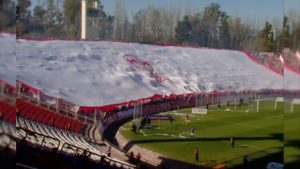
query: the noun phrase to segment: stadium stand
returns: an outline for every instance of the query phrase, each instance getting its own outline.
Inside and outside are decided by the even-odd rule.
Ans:
[[[283,63],[280,58],[280,54],[277,54],[269,52],[251,52],[251,54],[256,60],[257,61],[262,64],[273,69],[281,74],[283,74]]]
[[[58,114],[32,104],[26,102],[19,99],[16,100],[16,105],[19,112],[20,116],[30,120],[39,122],[43,124],[53,126],[62,129],[72,131],[78,133],[80,133],[82,125],[82,124],[79,120],[75,120],[65,116]]]
[[[17,142],[21,145],[26,144],[19,149],[19,144],[17,148],[18,150],[17,155],[19,156],[18,165],[29,165],[33,161],[38,161],[30,167],[40,167],[43,163],[38,154],[46,154],[52,160],[57,161],[57,164],[66,165],[70,165],[69,168],[75,168],[82,165],[83,161],[79,164],[70,161],[77,161],[88,156],[89,165],[91,168],[104,165],[104,168],[137,168],[141,165],[134,165],[127,163],[129,154],[112,145],[104,133],[109,133],[110,129],[115,123],[131,117],[132,118],[134,107],[137,101],[131,101],[127,102],[108,105],[92,107],[88,107],[78,106],[63,100],[59,101],[55,97],[48,96],[29,86],[22,83],[17,83],[18,89],[16,103],[17,116],[16,120],[17,132]],[[190,93],[186,94],[163,96],[157,95],[147,98],[141,98],[138,101],[143,104],[143,115],[153,114],[177,109],[181,108],[194,107],[196,103],[196,93]],[[215,104],[221,100],[225,105],[227,100],[232,101],[238,97],[244,96],[245,100],[254,96],[253,93],[260,96],[260,98],[281,96],[283,91],[279,90],[262,89],[258,91],[241,91],[237,93],[233,91],[229,91],[219,92],[215,91],[208,93],[197,93],[197,97],[202,97],[203,104]],[[108,145],[113,146],[113,150],[124,154],[120,156],[115,153],[110,157],[106,154]],[[35,151],[31,158],[22,155],[28,151]],[[96,138],[95,133],[99,133],[100,137]],[[141,161],[148,161],[142,158]]]
[[[300,61],[298,57],[300,57],[300,51],[293,50],[286,48],[285,48],[282,55],[282,59],[284,60],[284,64],[280,57],[280,54],[277,54],[269,52],[251,52],[250,54],[260,63],[272,68],[278,72],[280,72],[282,75],[283,73],[283,64],[287,66],[294,71],[300,73],[299,71],[300,69]]]
[[[121,160],[113,156],[109,157],[106,153],[108,143],[103,142],[100,137],[96,138],[97,134],[99,131],[94,122],[94,116],[89,114],[79,114],[72,109],[77,106],[61,100],[55,104],[44,102],[36,95],[39,91],[27,85],[17,83],[17,97],[15,103],[17,107],[11,107],[7,109],[14,113],[14,118],[10,117],[4,117],[16,122],[17,133],[16,137],[17,141],[17,166],[20,168],[83,168],[132,169],[137,167],[125,161],[129,158],[121,158]],[[48,99],[54,99],[49,96],[42,96]],[[48,160],[52,162],[48,166],[49,162],[45,163],[44,160]],[[29,157],[28,154],[29,151],[33,153]],[[1,107],[5,105],[1,103]],[[122,155],[126,157],[125,153]]]
[[[13,124],[15,123],[15,120],[16,114],[14,106],[11,105],[2,101],[0,101],[0,105],[1,115],[0,115],[3,120]]]
[[[11,85],[1,80],[0,81],[0,85],[2,90],[0,90],[0,168],[15,168],[16,152],[15,121],[16,117],[15,104],[15,88]]]
[[[300,51],[295,51],[288,49],[284,49],[284,53],[283,58],[284,56],[285,65],[288,65],[288,67],[296,72],[300,73],[300,58],[297,57],[300,57]]]
[[[32,149],[36,153],[42,153],[50,156],[56,148],[56,156],[51,158],[51,160],[58,160],[58,164],[66,165],[73,164],[68,162],[68,160],[61,161],[55,157],[59,156],[60,157],[78,159],[75,161],[80,161],[82,155],[84,156],[83,152],[89,154],[88,165],[92,168],[98,168],[103,165],[107,168],[135,168],[135,166],[113,158],[107,157],[106,150],[106,144],[102,142],[101,144],[97,143],[89,133],[96,128],[86,125],[82,125],[83,122],[40,107],[29,102],[19,99],[16,100],[17,114],[17,136],[19,140],[18,145],[18,152],[21,154],[18,158],[19,165],[29,165],[40,168],[43,163],[38,163],[44,159],[41,159],[37,156],[32,158],[37,159],[38,162],[33,162],[33,159],[26,159],[29,157],[23,157],[22,154],[29,150],[25,149]],[[81,168],[77,163],[70,168]],[[26,143],[26,145],[20,148],[19,144],[22,145]],[[79,156],[78,153],[79,150],[83,151]],[[82,130],[83,126],[87,128],[86,130]],[[44,151],[43,147],[47,147]],[[103,161],[100,164],[99,161]],[[36,147],[41,147],[40,149]],[[59,153],[57,153],[59,149]]]

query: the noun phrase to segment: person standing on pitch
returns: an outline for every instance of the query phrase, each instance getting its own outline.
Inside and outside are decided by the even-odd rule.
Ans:
[[[194,135],[195,129],[193,128],[191,128],[190,136],[193,137]]]
[[[199,159],[199,150],[197,146],[196,149],[194,151],[195,157],[195,159],[198,163]]]
[[[135,135],[136,133],[137,127],[135,123],[133,123],[131,129],[132,133],[133,131]]]
[[[230,139],[232,148],[234,148],[235,143],[235,139],[233,135]]]

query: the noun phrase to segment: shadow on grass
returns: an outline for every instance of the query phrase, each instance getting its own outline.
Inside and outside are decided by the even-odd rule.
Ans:
[[[298,157],[298,160],[293,161],[285,163],[285,169],[299,169],[300,165],[300,154]]]
[[[131,149],[133,145],[137,144],[152,143],[172,142],[185,142],[204,141],[229,141],[230,139],[230,137],[196,137],[192,138],[178,138],[160,139],[150,139],[136,140],[132,140],[127,143],[123,149],[126,151],[130,150]],[[235,139],[236,141],[241,140],[278,140],[283,140],[283,134],[281,133],[274,133],[270,135],[272,136],[266,137],[235,137]]]
[[[186,169],[184,168],[191,169],[211,169],[219,167],[222,168],[222,167],[228,169],[243,169],[243,157],[240,157],[217,163],[216,161],[201,161],[197,164],[194,164],[168,158],[164,157],[159,157],[162,161],[160,165],[158,166],[152,166],[146,163],[143,164],[143,168],[146,169]],[[248,168],[249,169],[262,169],[266,168],[267,164],[270,162],[276,162],[283,163],[283,147],[275,147],[272,149],[276,151],[270,152],[268,148],[267,150],[262,150],[254,153],[248,154],[249,159]],[[286,168],[289,169],[297,169],[295,168]]]
[[[300,139],[289,139],[285,140],[285,146],[290,147],[295,147],[299,149],[300,149]]]
[[[264,150],[250,154],[247,154],[249,158],[248,169],[262,169],[266,168],[267,164],[270,162],[274,162],[283,163],[283,147],[278,147],[273,149],[278,150],[271,153],[267,151],[270,149],[267,150]],[[238,158],[229,160],[228,159],[225,163],[226,169],[243,169],[243,157]]]
[[[300,153],[295,159],[297,160],[291,161],[289,161],[289,158],[288,160],[289,156],[290,155],[285,153],[285,158],[288,158],[285,160],[290,162],[288,162],[285,163],[285,168],[288,169],[299,169],[300,167]],[[294,148],[300,149],[300,140],[298,139],[288,139],[290,140],[285,140],[285,147],[296,147]],[[300,151],[299,149],[298,151]]]

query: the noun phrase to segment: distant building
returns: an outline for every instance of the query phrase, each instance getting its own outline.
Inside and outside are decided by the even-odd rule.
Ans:
[[[88,40],[97,39],[98,35],[98,25],[99,7],[98,0],[81,0],[81,39]]]

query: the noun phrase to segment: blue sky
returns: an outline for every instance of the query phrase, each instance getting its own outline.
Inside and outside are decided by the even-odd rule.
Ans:
[[[221,9],[227,13],[232,16],[239,16],[245,19],[256,22],[260,24],[265,22],[267,20],[272,20],[275,18],[282,20],[283,16],[283,12],[285,12],[291,9],[295,10],[300,11],[300,0],[123,0],[126,9],[129,17],[133,15],[131,14],[136,12],[140,9],[145,8],[148,6],[167,7],[180,7],[183,15],[188,7],[189,8],[196,12],[201,11],[207,6],[211,3],[215,2],[221,5]],[[106,13],[113,14],[113,12],[116,0],[100,0]],[[35,5],[38,0],[32,0],[32,4]],[[39,0],[42,2],[47,0]],[[60,0],[61,2],[64,0]]]
[[[207,6],[211,3],[215,2],[221,5],[221,9],[227,13],[232,16],[239,16],[245,19],[261,24],[268,20],[272,20],[275,18],[282,20],[284,11],[288,11],[288,10],[292,9],[300,11],[300,0],[122,0],[124,3],[129,16],[137,11],[142,8],[144,8],[150,5],[154,6],[163,7],[177,7],[181,8],[183,15],[188,7],[189,8],[196,12],[201,11]],[[102,5],[104,5],[104,11],[113,14],[113,12],[116,0],[101,0]]]

